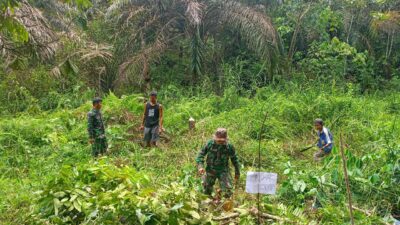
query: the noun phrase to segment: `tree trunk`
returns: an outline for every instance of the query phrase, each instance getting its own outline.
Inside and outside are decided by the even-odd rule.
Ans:
[[[150,88],[150,84],[151,80],[149,64],[148,58],[146,54],[144,54],[143,57],[143,65],[142,74],[142,78],[144,82],[144,86],[142,88],[144,93],[145,93],[149,92]],[[143,33],[141,33],[141,49],[145,49],[146,45],[145,40],[143,36]]]
[[[150,86],[151,80],[150,72],[149,63],[147,58],[146,55],[143,61],[143,65],[142,76],[144,81],[144,85],[143,90],[145,93],[149,92],[151,85]]]
[[[304,17],[308,12],[310,9],[311,5],[309,3],[307,7],[301,14],[300,14],[296,22],[296,26],[294,31],[293,34],[289,48],[287,58],[287,62],[289,65],[287,66],[289,77],[291,73],[291,67],[290,65],[292,61],[294,53],[295,53],[296,49],[296,43],[298,34],[299,34],[302,23],[302,21]]]

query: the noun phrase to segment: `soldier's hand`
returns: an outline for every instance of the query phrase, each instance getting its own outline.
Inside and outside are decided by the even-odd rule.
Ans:
[[[92,137],[90,140],[89,138],[89,143],[92,144],[94,143],[94,139]]]
[[[200,168],[198,171],[198,172],[200,175],[204,175],[205,173],[205,169],[204,168]]]
[[[163,127],[159,127],[159,133],[161,134],[164,130],[164,128]]]
[[[141,125],[139,129],[142,130],[144,130],[144,125]]]

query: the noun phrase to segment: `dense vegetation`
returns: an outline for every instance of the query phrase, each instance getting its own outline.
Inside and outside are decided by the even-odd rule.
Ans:
[[[278,195],[262,197],[263,208],[266,212],[301,223],[325,223],[342,224],[349,220],[346,205],[345,188],[338,149],[322,163],[311,162],[312,152],[301,154],[297,151],[310,142],[313,117],[320,116],[326,118],[335,133],[342,132],[345,138],[350,179],[355,205],[370,212],[371,216],[356,211],[356,222],[364,224],[383,224],[384,218],[394,212],[398,212],[400,167],[398,162],[399,146],[397,142],[400,126],[397,119],[399,112],[399,94],[359,96],[351,88],[345,90],[323,91],[327,87],[312,88],[288,85],[286,89],[280,90],[268,88],[259,89],[255,97],[249,100],[227,91],[223,97],[170,98],[163,96],[167,106],[166,119],[167,136],[163,138],[161,149],[144,149],[139,145],[140,133],[137,129],[142,106],[139,96],[131,95],[118,98],[111,94],[104,101],[104,112],[108,126],[107,133],[111,144],[109,156],[97,161],[91,158],[90,149],[87,143],[85,117],[90,106],[89,102],[81,107],[71,110],[60,110],[32,115],[26,114],[16,118],[5,118],[0,122],[1,138],[1,220],[11,224],[29,223],[50,221],[54,223],[72,222],[93,223],[118,222],[132,224],[158,221],[164,223],[168,221],[172,224],[182,221],[196,223],[210,221],[212,213],[216,217],[220,216],[222,209],[214,210],[200,203],[205,199],[199,192],[200,182],[193,164],[196,152],[211,135],[216,126],[226,126],[231,132],[231,141],[236,144],[244,171],[255,170],[258,145],[257,137],[264,112],[269,113],[262,143],[262,170],[279,172]],[[241,187],[235,195],[235,202],[241,213],[240,221],[244,224],[256,223],[247,211],[256,205],[255,197],[243,192],[244,177],[241,177]],[[198,119],[198,128],[193,134],[187,131],[187,119],[190,115]],[[311,212],[310,207],[316,195],[324,206],[318,213]]]
[[[0,185],[0,224],[217,224],[221,223],[256,224],[256,196],[244,193],[245,172],[256,170],[259,139],[262,147],[262,170],[279,173],[277,195],[262,197],[262,211],[278,218],[263,219],[261,223],[334,224],[349,224],[346,189],[339,150],[339,136],[343,135],[356,224],[387,224],[400,215],[400,146],[398,142],[400,130],[400,2],[396,0],[281,1],[179,0],[0,0]],[[240,185],[234,195],[234,210],[208,204],[206,197],[201,194],[201,187],[194,163],[195,154],[217,127],[228,127],[231,142],[236,146],[242,166]],[[140,144],[142,135],[139,129],[143,98],[152,88],[159,91],[159,99],[165,107],[165,133],[162,137],[160,149],[143,149]],[[97,160],[91,157],[86,128],[86,117],[93,96],[103,96],[104,114],[110,146],[108,155]],[[312,149],[302,154],[298,151],[313,142],[312,120],[318,117],[323,118],[335,136],[335,149],[320,163],[312,161]],[[197,120],[197,130],[189,132],[187,121],[191,116]],[[322,207],[317,210],[311,209],[317,198]],[[265,129],[261,131],[263,117],[267,114]]]

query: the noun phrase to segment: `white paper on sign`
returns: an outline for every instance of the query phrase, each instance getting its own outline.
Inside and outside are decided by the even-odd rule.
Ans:
[[[277,180],[277,174],[275,173],[259,172],[249,172],[251,171],[247,172],[246,185],[246,192],[249,193],[254,194],[258,193],[265,194],[275,194],[276,190]]]

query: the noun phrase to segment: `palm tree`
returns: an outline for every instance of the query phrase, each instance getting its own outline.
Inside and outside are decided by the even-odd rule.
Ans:
[[[11,5],[2,5],[0,19],[0,53],[3,60],[6,71],[13,67],[14,69],[19,67],[22,58],[29,57],[34,64],[41,62],[48,62],[53,61],[58,44],[58,39],[54,32],[48,25],[46,20],[42,15],[40,11],[30,5],[30,3],[26,0],[19,0],[17,1],[8,1]]]
[[[247,47],[257,53],[260,57],[265,58],[271,67],[276,65],[276,59],[280,52],[278,35],[269,17],[262,12],[238,2],[230,0],[145,0],[116,0],[108,9],[106,15],[110,22],[119,24],[117,35],[122,34],[128,37],[125,46],[126,56],[119,66],[119,72],[115,84],[119,85],[129,79],[128,72],[132,69],[142,70],[140,79],[144,84],[144,90],[149,89],[151,77],[150,76],[149,63],[161,56],[162,52],[176,44],[176,40],[183,38],[190,41],[191,61],[191,72],[194,80],[202,74],[204,61],[205,43],[212,38],[216,42],[224,29],[229,29],[236,32],[247,43]]]
[[[23,54],[27,54],[35,56],[34,58],[48,62],[53,60],[59,43],[59,38],[53,30],[54,26],[50,26],[47,20],[39,9],[33,6],[26,0],[2,0],[0,3],[0,50],[5,57],[7,62],[11,62]],[[60,2],[67,2],[75,5],[79,8],[85,7],[89,7],[91,4],[89,0],[60,0]],[[53,0],[51,5],[56,5],[58,9],[62,6],[68,7],[65,5]],[[45,1],[38,0],[32,2],[36,3]]]

